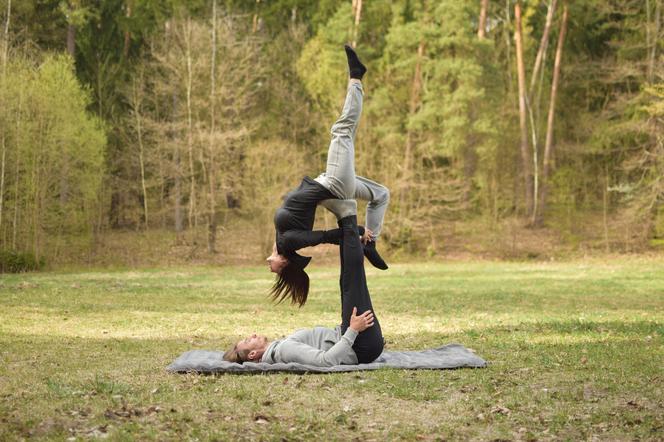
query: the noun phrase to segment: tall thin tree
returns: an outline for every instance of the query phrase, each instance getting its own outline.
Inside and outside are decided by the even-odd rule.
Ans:
[[[9,40],[9,31],[11,12],[11,0],[8,0],[7,7],[7,13],[3,35],[2,60],[2,71],[1,76],[0,91],[4,93],[5,89],[6,68],[8,60]],[[1,235],[2,229],[4,198],[4,194],[6,159],[6,131],[2,129],[2,133],[0,143],[2,149],[0,171],[0,233]],[[3,234],[0,238],[4,238]]]
[[[74,17],[76,9],[79,5],[77,0],[69,0],[66,7],[67,9],[66,16],[67,14],[67,26],[66,45],[67,53],[73,58],[75,58],[75,50],[76,28],[75,17]]]
[[[531,158],[528,138],[527,115],[527,105],[525,71],[523,56],[522,21],[521,2],[517,0],[514,7],[515,15],[515,38],[517,69],[519,100],[519,115],[521,140],[520,145],[525,191],[525,213],[528,218],[532,215],[534,205],[533,184],[534,179],[533,174],[533,166],[530,159]]]
[[[562,16],[555,57],[548,116],[547,123],[547,131],[544,152],[542,177],[543,185],[539,197],[539,209],[533,214],[533,224],[541,224],[545,207],[547,190],[549,186],[548,181],[551,167],[551,163],[555,146],[553,142],[553,137],[554,121],[556,100],[560,76],[560,69],[568,19],[568,6],[566,1],[563,6]]]
[[[131,98],[131,105],[134,116],[134,121],[139,151],[139,163],[141,178],[141,184],[143,200],[144,218],[144,225],[147,230],[149,224],[148,201],[145,173],[145,151],[143,139],[143,130],[142,113],[143,97],[144,93],[143,88],[143,82],[144,80],[142,68],[132,81]]]
[[[129,29],[125,29],[124,34],[123,51],[123,55],[125,58],[128,57],[130,44],[131,40],[131,33]],[[133,0],[128,0],[125,5],[126,11],[125,13],[128,23],[131,18],[132,14],[132,6]]]
[[[655,11],[653,37],[649,39],[649,56],[647,72],[647,79],[650,84],[654,81],[655,66],[657,61],[657,48],[661,41],[660,35],[661,23],[661,12],[662,0],[655,0]],[[650,23],[647,24],[648,30],[650,27]]]
[[[549,0],[547,8],[547,14],[544,28],[532,72],[529,90],[529,95],[532,101],[533,92],[537,81],[538,74],[543,65],[543,62],[546,57],[546,54],[548,46],[550,32],[553,19],[557,4],[557,0]]]
[[[402,220],[408,216],[409,209],[407,200],[412,183],[413,175],[413,164],[412,158],[414,154],[413,128],[407,128],[403,165],[402,182],[399,194],[399,213]],[[425,41],[421,40],[418,45],[416,63],[410,90],[409,109],[408,115],[411,119],[417,111],[421,102],[422,78],[422,65],[425,49]]]
[[[355,14],[354,21],[353,34],[352,43],[352,47],[356,47],[357,43],[358,33],[360,23],[362,7],[362,0],[353,0],[354,10]]]
[[[197,224],[196,201],[196,179],[194,166],[193,125],[192,91],[193,85],[192,36],[192,26],[191,17],[187,16],[184,26],[185,52],[186,54],[186,94],[187,116],[187,135],[186,139],[188,152],[190,186],[188,217],[189,227],[195,227]]]
[[[486,25],[488,9],[489,0],[481,0],[480,11],[478,23],[478,37],[480,40],[485,38],[486,32]]]
[[[216,206],[216,180],[217,170],[215,158],[215,143],[214,141],[216,117],[215,111],[216,91],[216,62],[217,40],[217,19],[216,0],[212,0],[212,14],[210,80],[210,122],[208,152],[210,164],[208,182],[209,186],[208,195],[209,200],[208,225],[208,253],[216,253],[216,235],[217,231]]]

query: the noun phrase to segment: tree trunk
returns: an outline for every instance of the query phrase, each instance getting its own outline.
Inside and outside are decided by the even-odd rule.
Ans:
[[[216,7],[216,0],[213,0],[212,21],[211,57],[210,110],[209,157],[209,179],[208,177],[209,189],[208,238],[208,253],[216,253],[216,236],[217,230],[216,207],[216,178],[217,170],[215,158],[215,145],[214,141],[215,127],[215,111],[216,65],[216,30],[217,26]]]
[[[62,172],[60,176],[60,204],[62,212],[66,210],[65,206],[68,199],[68,187],[67,178],[68,160],[66,152],[63,151],[63,161]],[[72,60],[75,60],[75,40],[76,28],[72,23],[68,23],[66,44],[67,48],[67,53],[71,56]]]
[[[489,0],[481,0],[481,4],[479,17],[478,32],[478,37],[480,40],[485,38],[486,32],[486,22],[488,6]]]
[[[533,165],[534,172],[533,175],[533,218],[530,222],[535,223],[534,217],[538,210],[538,196],[540,191],[539,152],[539,127],[541,103],[541,94],[544,70],[543,67],[547,51],[551,26],[556,7],[557,0],[549,0],[545,26],[534,64],[531,81],[526,103],[529,115],[532,141]],[[537,97],[533,97],[534,90],[537,83],[538,72],[541,72],[539,86],[537,92]]]
[[[192,103],[191,100],[193,76],[192,67],[191,40],[191,19],[187,18],[185,31],[186,53],[187,72],[186,85],[187,115],[187,144],[189,165],[190,185],[188,220],[190,228],[197,226],[196,207],[196,192],[194,162],[193,137]]]
[[[653,83],[654,79],[655,67],[657,60],[657,48],[659,44],[660,40],[661,16],[661,0],[656,0],[654,23],[654,38],[650,38],[650,55],[648,65],[647,78],[649,83]],[[648,29],[650,25],[648,22]]]
[[[3,79],[5,74],[8,57],[9,41],[9,31],[11,12],[11,0],[8,0],[7,7],[7,14],[5,23],[4,28],[3,36],[2,61],[2,71]]]
[[[16,250],[16,242],[19,218],[19,185],[22,175],[20,172],[20,165],[21,155],[17,152],[15,161],[14,176],[14,210],[12,228],[12,250]],[[19,94],[19,98],[18,109],[16,115],[16,125],[17,143],[20,143],[21,122],[23,107],[23,99],[22,94]]]
[[[534,204],[533,197],[533,170],[530,158],[531,158],[528,138],[525,77],[525,71],[523,57],[523,53],[521,13],[521,5],[519,0],[515,5],[515,35],[519,100],[520,131],[521,137],[521,142],[520,147],[522,162],[525,191],[525,215],[529,218],[532,214]]]
[[[20,166],[20,155],[16,155],[15,170],[14,195],[14,210],[12,226],[12,250],[16,250],[16,244],[18,227],[19,215],[19,200],[18,196],[19,194]]]
[[[76,29],[74,25],[70,24],[68,24],[67,31],[67,42],[66,40],[67,50],[68,54],[73,58],[75,58],[75,39]]]
[[[174,148],[174,160],[175,164],[174,185],[174,219],[176,238],[176,242],[178,245],[182,243],[183,222],[182,199],[182,170],[180,145],[175,139],[175,129],[170,137],[172,137]],[[177,110],[177,95],[175,91],[173,93],[173,124],[175,125]]]
[[[541,38],[539,47],[534,64],[531,79],[529,91],[529,95],[532,99],[534,88],[537,80],[537,76],[545,58],[548,46],[550,31],[555,11],[557,4],[557,0],[550,0],[548,6],[545,27]]]
[[[353,32],[352,47],[355,48],[357,43],[357,39],[360,22],[361,16],[362,4],[362,0],[356,0],[352,3],[355,3],[355,16]]]
[[[507,88],[508,96],[511,96],[512,87],[513,83],[511,64],[511,41],[509,35],[509,28],[511,27],[510,12],[510,0],[506,0],[505,11],[505,23],[503,26],[503,32],[505,41],[506,53],[506,61],[508,82],[507,83]]]
[[[138,87],[142,88],[143,76],[141,72],[138,76],[138,80],[134,79],[132,87],[132,98],[138,143],[139,151],[139,163],[141,175],[141,182],[143,198],[144,218],[144,225],[147,230],[149,225],[148,202],[145,179],[145,170],[144,151],[141,115],[142,96],[142,92],[138,90]],[[135,83],[138,81],[140,82],[140,86]]]
[[[125,30],[124,35],[123,55],[126,59],[128,56],[130,43],[131,33],[127,30]],[[128,1],[126,5],[126,16],[128,20],[131,17],[132,11],[132,2]]]
[[[411,129],[407,129],[404,157],[402,181],[399,202],[400,213],[402,218],[408,213],[406,199],[410,191],[412,176],[411,167],[413,152],[413,135]],[[416,112],[420,102],[420,95],[422,84],[422,67],[421,65],[425,49],[425,43],[423,39],[419,44],[417,52],[417,59],[412,83],[409,104],[409,117],[412,117]]]
[[[564,41],[567,28],[568,12],[568,6],[566,1],[563,6],[563,12],[561,26],[556,50],[549,108],[547,123],[547,129],[544,153],[542,178],[543,184],[539,198],[539,211],[533,214],[533,222],[541,225],[545,208],[546,196],[549,185],[548,180],[551,167],[551,162],[554,150],[553,135],[555,107],[560,71]]]
[[[6,132],[3,128],[0,141],[0,145],[2,150],[1,156],[0,177],[0,236],[4,239],[4,234],[2,234],[2,223],[3,219],[4,197],[5,172],[6,164]],[[4,84],[6,76],[6,67],[8,58],[9,38],[9,29],[11,13],[11,0],[8,0],[7,9],[7,14],[3,33],[2,64],[1,90],[4,91],[5,87]],[[3,240],[1,245],[5,245]]]

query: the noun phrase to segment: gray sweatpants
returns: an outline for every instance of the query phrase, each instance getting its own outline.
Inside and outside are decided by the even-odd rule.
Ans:
[[[332,137],[328,151],[326,171],[314,179],[340,199],[357,199],[368,201],[366,216],[366,227],[374,233],[374,238],[378,237],[381,231],[385,212],[389,202],[389,191],[385,186],[363,177],[355,175],[354,158],[354,140],[362,109],[363,95],[362,84],[358,81],[350,81],[345,101],[341,115],[331,128]],[[325,206],[325,202],[320,203]]]

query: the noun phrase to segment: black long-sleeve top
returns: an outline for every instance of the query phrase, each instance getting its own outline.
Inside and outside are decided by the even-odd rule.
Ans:
[[[276,242],[277,252],[289,259],[291,263],[302,269],[307,266],[311,258],[302,256],[296,253],[298,249],[309,246],[313,246],[334,240],[324,231],[312,231],[314,223],[316,209],[319,202],[323,200],[336,198],[330,191],[308,176],[305,176],[297,189],[292,191],[287,194],[282,205],[276,212],[274,218],[276,233]]]

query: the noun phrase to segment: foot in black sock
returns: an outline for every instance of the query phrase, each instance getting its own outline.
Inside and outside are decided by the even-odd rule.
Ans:
[[[388,266],[379,254],[376,249],[376,245],[375,241],[368,241],[364,246],[363,251],[365,256],[373,266],[379,269],[384,270],[388,269]]]
[[[365,66],[361,63],[356,53],[353,48],[348,45],[344,46],[346,52],[350,74],[350,78],[361,80],[363,76],[367,70]]]

